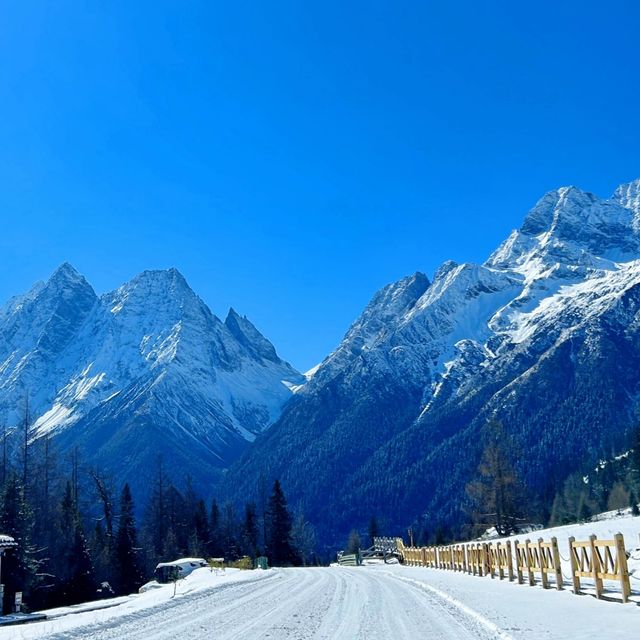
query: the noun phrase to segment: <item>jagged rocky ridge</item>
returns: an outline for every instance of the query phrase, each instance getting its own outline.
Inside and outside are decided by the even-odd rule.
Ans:
[[[11,299],[0,311],[0,422],[10,428],[21,424],[28,394],[32,440],[51,435],[62,451],[78,447],[82,462],[100,467],[120,482],[129,480],[143,502],[161,455],[165,469],[173,472],[179,483],[189,474],[197,486],[210,493],[212,479],[235,459],[259,433],[274,423],[291,394],[291,387],[301,383],[303,377],[277,355],[273,347],[248,320],[231,309],[224,323],[217,318],[191,289],[178,270],[146,271],[115,291],[98,297],[88,282],[68,264],[61,265],[46,283],[37,283],[27,294]]]
[[[427,526],[460,526],[464,521],[465,485],[477,466],[482,448],[481,429],[490,417],[501,419],[520,453],[517,464],[533,499],[548,503],[561,482],[583,462],[622,448],[638,416],[640,381],[640,180],[619,187],[610,199],[605,200],[570,186],[546,194],[527,215],[523,224],[481,265],[444,263],[431,281],[419,272],[379,291],[338,347],[322,364],[287,406],[278,422],[256,442],[227,477],[227,490],[233,495],[250,495],[259,478],[280,477],[293,503],[300,506],[329,539],[341,543],[351,526],[363,527],[374,514],[395,531],[423,516]]]

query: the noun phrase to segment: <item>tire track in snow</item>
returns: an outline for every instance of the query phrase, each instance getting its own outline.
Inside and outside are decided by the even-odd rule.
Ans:
[[[410,578],[399,576],[391,572],[380,572],[391,577],[396,580],[407,584],[432,596],[430,600],[445,611],[451,612],[456,610],[464,615],[470,622],[474,622],[476,627],[484,628],[485,633],[485,637],[494,638],[500,640],[514,640],[511,635],[501,629],[494,623],[475,610],[469,607],[449,594],[423,582]]]
[[[210,640],[406,640],[427,637],[431,640],[513,640],[489,620],[447,594],[424,583],[399,576],[391,571],[336,567],[332,568],[308,568],[275,570],[270,576],[234,583],[180,597],[158,606],[126,613],[120,616],[52,634],[42,633],[49,640]]]
[[[272,582],[277,580],[279,574],[275,573],[247,581],[224,584],[192,594],[186,593],[180,594],[177,598],[157,604],[145,609],[128,612],[116,617],[77,626],[72,629],[54,632],[49,630],[55,621],[34,624],[42,625],[43,631],[42,637],[48,640],[125,640],[139,638],[159,640],[164,637],[173,639],[177,630],[184,626],[193,626],[195,617],[192,609],[198,610],[212,598],[219,596],[229,598],[233,597],[236,603],[251,599],[255,591],[265,589],[269,591],[279,590],[277,585],[270,586]],[[165,620],[171,624],[170,631],[161,627]],[[150,625],[145,624],[147,620],[151,621]]]

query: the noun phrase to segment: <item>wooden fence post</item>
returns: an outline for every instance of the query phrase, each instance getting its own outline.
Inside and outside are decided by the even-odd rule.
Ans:
[[[563,590],[563,578],[560,557],[557,539],[556,537],[552,537],[551,541],[552,549],[552,554],[553,566],[555,574],[556,582],[556,586],[557,590]]]
[[[523,575],[521,567],[520,556],[519,541],[515,539],[514,545],[516,565],[517,579],[519,584],[523,584]]]
[[[511,542],[507,539],[506,546],[507,558],[508,570],[509,582],[513,581],[514,577],[513,568],[513,561],[511,547]]]
[[[463,571],[466,573],[468,573],[467,551],[467,547],[466,545],[462,545],[462,551]]]
[[[531,551],[530,547],[531,543],[529,539],[525,539],[525,556],[527,565],[529,586],[535,586],[535,581],[534,576],[532,568],[532,560]]]
[[[570,562],[573,587],[574,594],[578,595],[581,591],[580,578],[577,574],[578,570],[574,547],[575,538],[572,535],[569,539],[569,546]]]
[[[542,588],[547,589],[548,587],[548,579],[547,575],[545,571],[545,561],[544,550],[542,544],[544,540],[540,537],[537,542],[538,558],[540,568]]]
[[[494,551],[496,550],[492,548],[492,544],[490,543],[486,545],[486,557],[488,565],[489,572],[492,580],[494,579],[495,575],[495,556]]]
[[[596,590],[596,597],[600,600],[603,590],[603,585],[602,580],[599,576],[601,567],[600,566],[600,557],[595,545],[596,536],[593,533],[589,538],[592,565],[591,568]]]
[[[617,554],[618,570],[622,593],[623,602],[627,604],[631,591],[629,574],[628,570],[626,552],[624,544],[624,539],[622,533],[618,533],[614,535],[614,540]]]

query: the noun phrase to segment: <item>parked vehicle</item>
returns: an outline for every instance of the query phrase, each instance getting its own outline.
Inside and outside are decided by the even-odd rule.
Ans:
[[[156,567],[154,573],[155,580],[159,583],[169,583],[185,577],[195,570],[195,569],[208,566],[207,562],[202,558],[182,558],[171,562],[159,563]]]

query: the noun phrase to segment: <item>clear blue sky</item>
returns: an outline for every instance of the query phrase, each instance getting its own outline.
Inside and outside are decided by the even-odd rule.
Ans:
[[[640,2],[402,2],[317,2],[57,1],[4,0],[0,14],[0,301],[25,290],[67,259],[101,292],[112,289],[145,268],[178,267],[213,311],[223,318],[229,305],[250,317],[291,363],[304,370],[325,357],[377,288],[419,269],[430,275],[443,260],[480,261],[520,222],[527,209],[548,189],[570,183],[607,197],[618,183],[640,177]]]

